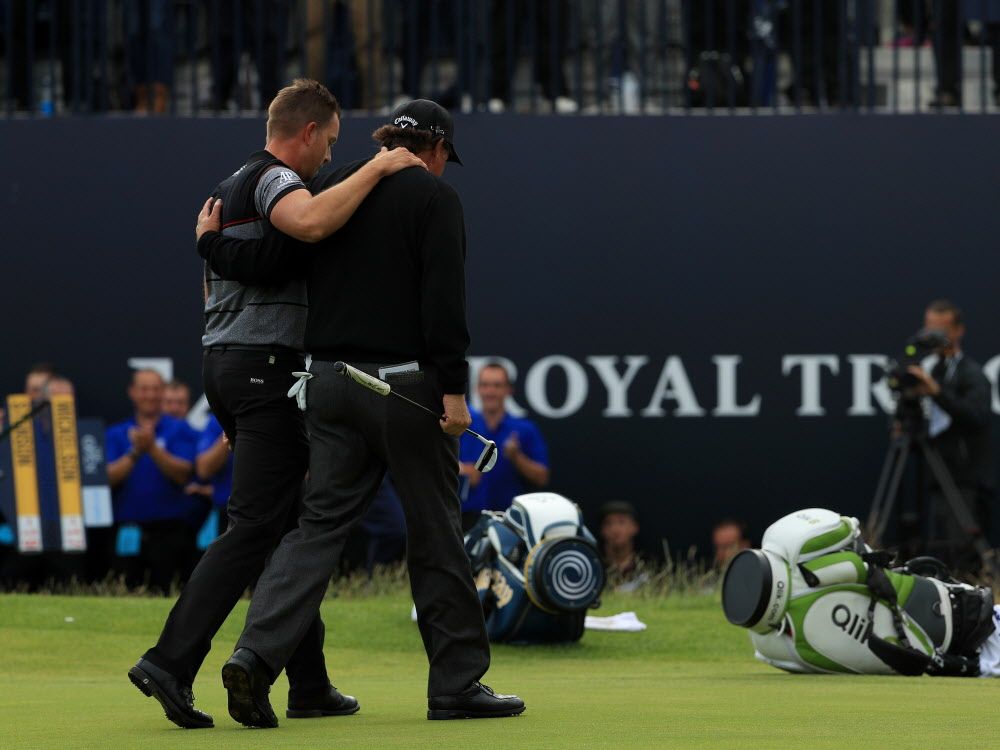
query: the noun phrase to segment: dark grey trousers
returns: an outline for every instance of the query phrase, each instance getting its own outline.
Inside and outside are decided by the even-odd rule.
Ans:
[[[394,397],[382,397],[335,373],[330,362],[314,362],[311,368],[314,378],[307,384],[308,406],[306,417],[310,438],[310,482],[298,526],[283,538],[258,583],[238,646],[252,649],[276,674],[281,671],[310,625],[340,557],[348,533],[362,515],[388,469],[401,499],[407,525],[407,563],[420,631],[429,662],[428,696],[456,694],[481,678],[489,667],[489,645],[482,612],[462,540],[458,486],[458,440],[445,435],[433,417]],[[386,377],[395,390],[439,413],[442,392],[432,371]],[[351,363],[374,375],[379,365]]]

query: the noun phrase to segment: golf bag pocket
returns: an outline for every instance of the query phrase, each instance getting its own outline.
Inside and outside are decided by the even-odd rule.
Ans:
[[[825,555],[843,550],[859,551],[862,546],[860,524],[857,519],[847,517],[825,509],[811,508],[789,514],[769,526],[764,533],[761,549],[774,553],[793,566]]]
[[[857,583],[864,583],[867,579],[867,570],[861,557],[857,553],[844,551],[830,554],[799,564],[800,573],[809,587],[816,588],[838,584]]]

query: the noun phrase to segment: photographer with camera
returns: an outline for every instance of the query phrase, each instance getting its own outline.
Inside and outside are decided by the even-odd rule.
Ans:
[[[981,366],[963,353],[961,346],[965,328],[961,310],[952,302],[943,299],[931,302],[925,312],[925,332],[944,336],[935,352],[940,357],[929,373],[917,364],[909,364],[907,371],[915,380],[910,389],[915,396],[928,397],[927,432],[930,444],[937,449],[978,525],[975,529],[961,529],[946,503],[942,487],[934,478],[930,485],[931,542],[941,545],[940,556],[956,567],[976,569],[976,556],[970,545],[970,536],[988,535],[994,476],[990,444],[990,386]]]

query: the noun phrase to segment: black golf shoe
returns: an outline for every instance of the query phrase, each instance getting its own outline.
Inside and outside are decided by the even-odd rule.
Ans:
[[[228,692],[228,707],[231,718],[248,727],[273,728],[278,727],[278,721],[268,699],[271,680],[269,670],[262,660],[249,649],[239,648],[223,666],[221,674],[224,686]]]
[[[357,712],[361,708],[358,702],[353,696],[341,694],[334,686],[330,685],[325,693],[303,699],[289,697],[286,716],[291,719],[349,715]]]
[[[517,716],[525,710],[525,703],[516,695],[501,695],[496,693],[489,687],[475,681],[467,690],[455,695],[431,697],[428,701],[428,719],[433,720],[490,718]]]
[[[183,728],[190,729],[215,727],[211,716],[195,708],[192,687],[180,682],[174,676],[145,659],[141,659],[128,672],[129,680],[146,696],[155,698],[163,708],[167,719]]]

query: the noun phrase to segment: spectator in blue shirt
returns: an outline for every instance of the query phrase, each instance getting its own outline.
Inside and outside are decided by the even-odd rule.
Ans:
[[[164,380],[155,370],[139,370],[134,372],[128,394],[135,408],[135,417],[107,428],[106,439],[109,483],[113,491],[113,506],[118,533],[116,551],[130,588],[145,583],[167,595],[174,580],[185,578],[194,554],[195,534],[207,514],[207,504],[198,497],[186,495],[184,488],[191,476],[196,453],[197,433],[185,422],[162,413]]]
[[[483,448],[479,442],[467,434],[462,437],[460,455],[460,474],[467,477],[470,487],[468,497],[463,503],[463,529],[468,530],[478,519],[482,510],[507,510],[515,496],[541,489],[549,483],[549,472],[547,447],[537,426],[528,419],[514,417],[506,413],[505,402],[513,390],[506,369],[500,363],[490,363],[480,369],[477,388],[482,408],[481,412],[472,411],[472,429],[495,441],[500,451],[495,467],[486,475],[475,470],[474,463]]]
[[[227,521],[225,513],[232,487],[233,456],[221,425],[213,414],[198,437],[195,465],[195,478],[184,490],[190,495],[199,495],[211,502],[212,507],[206,520],[198,535],[197,546],[201,552],[226,528]]]
[[[164,387],[163,405],[162,410],[164,414],[182,420],[186,420],[191,407],[191,394],[189,386],[185,383],[176,379],[167,383]]]

